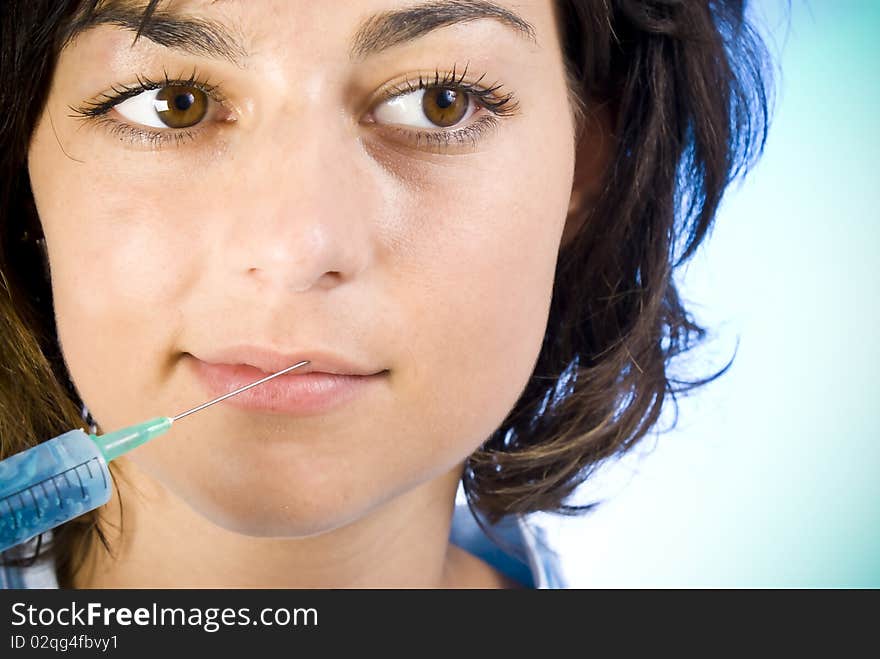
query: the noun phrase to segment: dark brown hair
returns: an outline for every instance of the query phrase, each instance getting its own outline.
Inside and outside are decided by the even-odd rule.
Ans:
[[[766,52],[745,15],[743,0],[557,0],[555,6],[575,116],[586,120],[600,104],[611,109],[614,150],[597,201],[584,210],[583,227],[559,255],[547,329],[536,367],[519,400],[498,429],[466,462],[462,480],[470,507],[491,523],[513,513],[547,512],[579,513],[592,507],[568,504],[573,492],[600,463],[633,447],[658,420],[664,401],[716,378],[729,367],[703,379],[683,381],[670,376],[671,360],[700,343],[706,333],[685,310],[672,278],[673,270],[691,257],[709,231],[724,190],[734,178],[744,173],[763,149],[768,123]],[[101,0],[6,0],[0,9],[0,286],[0,460],[40,441],[82,425],[81,404],[60,353],[43,253],[35,241],[42,236],[27,172],[28,144],[45,102],[56,61],[72,24],[94,10]],[[54,530],[51,546],[61,586],[69,585],[80,561],[97,538],[110,548],[93,511]],[[143,22],[149,21],[159,0],[150,0]]]
[[[589,115],[592,107],[610,104],[615,148],[599,200],[586,213],[582,229],[558,259],[548,327],[534,373],[516,406],[484,446],[470,457],[463,482],[470,503],[494,522],[506,514],[541,510],[578,515],[596,504],[567,505],[570,495],[603,461],[626,452],[653,427],[668,396],[677,410],[676,396],[716,379],[728,369],[732,361],[714,375],[690,381],[673,379],[669,371],[673,359],[700,343],[707,334],[685,310],[672,277],[674,269],[689,260],[709,231],[726,186],[750,167],[763,149],[768,129],[769,74],[766,48],[745,15],[745,1],[663,0],[556,0],[568,76],[581,118]]]

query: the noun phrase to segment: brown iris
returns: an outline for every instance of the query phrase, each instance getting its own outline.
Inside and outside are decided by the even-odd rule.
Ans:
[[[160,89],[156,97],[156,110],[162,122],[172,128],[185,128],[190,127],[202,120],[207,111],[208,100],[206,94],[197,88],[186,86],[168,86]]]
[[[436,87],[425,90],[422,101],[422,108],[427,118],[438,126],[447,127],[458,123],[464,116],[468,108],[468,98],[466,94],[447,87]]]

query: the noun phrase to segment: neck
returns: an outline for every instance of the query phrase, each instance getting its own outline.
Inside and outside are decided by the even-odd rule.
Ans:
[[[448,542],[459,468],[384,503],[357,521],[322,534],[300,538],[272,538],[241,535],[213,524],[125,458],[118,460],[115,496],[101,511],[101,524],[112,546],[112,557],[99,542],[94,542],[80,569],[73,576],[73,588],[155,587],[226,588],[259,588],[460,587],[508,587],[514,585],[485,563]],[[125,517],[120,519],[120,497]]]

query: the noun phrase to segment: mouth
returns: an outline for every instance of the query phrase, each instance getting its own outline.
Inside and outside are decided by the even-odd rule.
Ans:
[[[281,353],[276,351],[250,346],[239,346],[197,356],[190,353],[185,354],[189,366],[209,397],[219,397],[302,361],[309,363],[227,399],[220,404],[244,410],[288,415],[305,416],[325,414],[357,399],[385,379],[389,369],[374,369],[326,352]]]

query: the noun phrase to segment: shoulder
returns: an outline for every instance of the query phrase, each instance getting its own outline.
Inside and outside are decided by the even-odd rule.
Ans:
[[[559,557],[547,540],[544,530],[523,516],[511,516],[494,525],[489,525],[483,519],[484,530],[466,503],[456,502],[449,542],[463,549],[487,564],[508,579],[525,587],[544,589],[566,587],[566,582]]]
[[[54,589],[59,588],[53,559],[47,556],[32,562],[28,561],[18,562],[33,555],[36,548],[35,539],[1,553],[0,562],[0,589]]]

